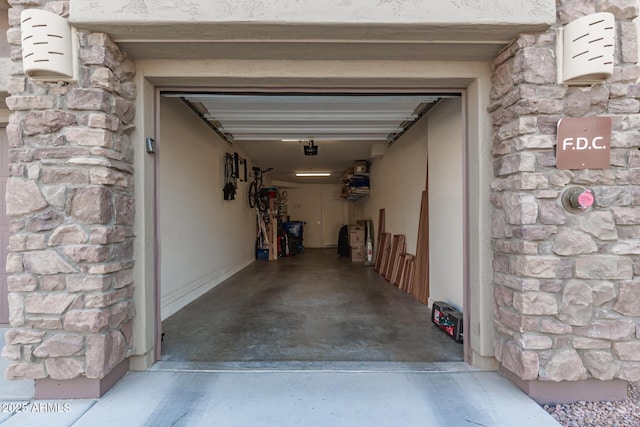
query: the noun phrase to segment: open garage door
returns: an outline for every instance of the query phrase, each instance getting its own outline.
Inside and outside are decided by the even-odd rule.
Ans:
[[[370,360],[425,362],[462,360],[462,346],[434,328],[430,321],[431,309],[393,287],[370,268],[338,257],[334,249],[323,250],[325,235],[314,227],[323,224],[322,200],[340,192],[344,172],[357,160],[367,160],[371,166],[371,195],[356,202],[344,200],[334,208],[347,210],[349,223],[372,217],[377,222],[379,209],[386,209],[386,231],[407,236],[407,252],[415,252],[421,195],[425,189],[427,162],[438,161],[433,180],[434,207],[440,210],[437,239],[449,237],[447,242],[440,242],[439,260],[432,273],[441,276],[431,294],[463,309],[463,129],[461,100],[457,94],[384,95],[380,94],[297,94],[188,94],[171,91],[160,102],[159,173],[159,214],[162,318],[165,335],[163,361],[209,362],[264,361],[357,361]],[[240,173],[235,200],[223,200],[225,154],[236,153],[250,167],[272,168],[266,185],[287,189],[287,219],[305,221],[305,253],[272,261],[256,261],[256,213],[247,204],[248,183]],[[298,170],[327,171],[328,177],[299,178],[294,175]],[[318,156],[305,156],[303,149],[310,139],[317,142]],[[373,314],[388,311],[390,318],[378,318],[380,328],[375,327]],[[435,356],[428,348],[446,349]],[[306,353],[294,352],[293,347],[307,348]],[[424,332],[435,332],[430,343]],[[404,346],[404,356],[393,352]],[[328,349],[342,349],[333,354]]]

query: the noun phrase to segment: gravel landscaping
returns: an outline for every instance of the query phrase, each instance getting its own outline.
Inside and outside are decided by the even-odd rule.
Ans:
[[[587,402],[581,401],[573,404],[545,405],[542,407],[553,416],[563,427],[640,427],[640,382],[629,382],[627,390],[627,399],[622,401],[614,402]]]

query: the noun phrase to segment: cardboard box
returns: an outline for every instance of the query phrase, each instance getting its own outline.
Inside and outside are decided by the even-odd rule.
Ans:
[[[357,246],[359,247],[351,247],[350,249],[350,253],[351,261],[354,262],[364,262],[366,259],[366,251],[365,247],[361,247]]]
[[[368,169],[368,161],[364,160],[359,160],[354,162],[354,173],[357,174],[365,174],[369,172]]]
[[[349,246],[354,247],[364,247],[366,242],[365,241],[365,226],[356,224],[352,224],[348,226],[349,240]]]

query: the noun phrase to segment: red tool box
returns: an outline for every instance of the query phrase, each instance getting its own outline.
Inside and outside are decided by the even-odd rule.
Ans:
[[[433,323],[458,342],[463,343],[463,317],[462,313],[449,304],[441,301],[435,301],[432,306],[432,319]]]

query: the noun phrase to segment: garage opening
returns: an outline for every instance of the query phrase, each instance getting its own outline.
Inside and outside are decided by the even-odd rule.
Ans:
[[[464,312],[464,123],[461,93],[375,94],[257,93],[191,93],[164,92],[159,101],[159,132],[156,150],[160,299],[163,338],[161,366],[185,363],[201,367],[325,363],[405,363],[463,362],[465,348],[432,322],[432,303],[444,302]],[[380,231],[404,238],[398,252],[415,255],[419,242],[419,231],[425,192],[428,202],[428,301],[422,302],[393,284],[375,267]],[[339,256],[341,228],[349,224],[365,230],[374,247],[370,258],[355,255],[356,246],[350,247],[348,256]],[[265,170],[264,187],[277,195],[267,216],[257,212],[248,196],[254,167]],[[288,223],[298,227],[287,251],[281,239]],[[262,251],[264,237],[279,240],[266,257]],[[361,176],[366,183],[353,191],[353,174]],[[302,172],[322,172],[329,176],[295,176]],[[316,155],[308,155],[309,147],[315,147]]]

